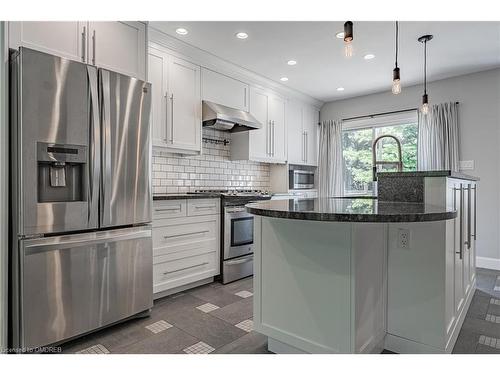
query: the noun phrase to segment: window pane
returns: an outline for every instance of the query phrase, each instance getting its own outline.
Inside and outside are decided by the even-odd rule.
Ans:
[[[347,130],[343,132],[343,146],[344,168],[344,191],[346,195],[363,194],[370,194],[372,190],[372,158],[371,149],[373,137],[373,129],[367,129]]]

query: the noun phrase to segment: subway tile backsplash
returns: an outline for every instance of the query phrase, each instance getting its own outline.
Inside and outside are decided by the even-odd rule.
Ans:
[[[153,148],[152,184],[153,188],[153,194],[176,193],[190,192],[200,189],[250,189],[269,190],[270,183],[269,178],[270,170],[268,164],[248,161],[230,161],[230,143],[226,145],[203,142],[202,156],[190,156],[168,153],[159,149]],[[223,140],[230,139],[230,133],[218,131],[213,129],[203,129],[203,137]]]

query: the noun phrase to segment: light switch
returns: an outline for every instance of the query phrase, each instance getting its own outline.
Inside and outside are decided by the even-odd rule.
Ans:
[[[459,161],[459,169],[462,170],[474,170],[474,160],[462,160],[464,161]]]

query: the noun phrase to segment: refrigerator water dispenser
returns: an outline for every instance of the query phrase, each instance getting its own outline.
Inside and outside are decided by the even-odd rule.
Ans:
[[[85,169],[87,165],[87,147],[78,145],[68,145],[37,142],[37,149],[38,171],[38,203],[59,202],[86,201],[87,181],[85,181]]]

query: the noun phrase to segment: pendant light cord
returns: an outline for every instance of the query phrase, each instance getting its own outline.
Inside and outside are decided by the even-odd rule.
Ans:
[[[427,40],[425,40],[424,43],[424,94],[427,94],[426,89],[426,82],[427,84],[426,75],[426,50]]]
[[[395,57],[395,66],[397,69],[398,65],[398,34],[399,36],[398,27],[398,21],[396,21],[396,35],[395,40],[396,40]]]

